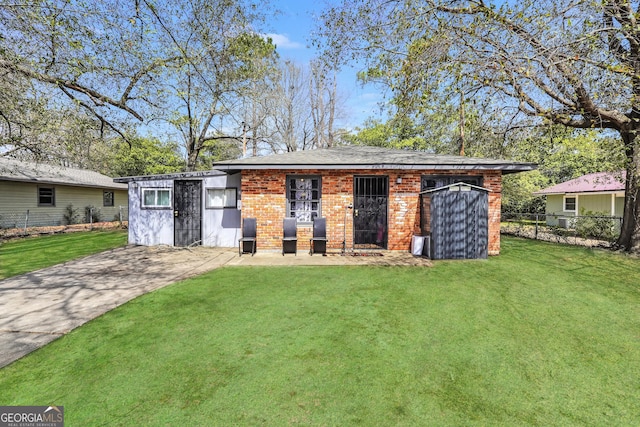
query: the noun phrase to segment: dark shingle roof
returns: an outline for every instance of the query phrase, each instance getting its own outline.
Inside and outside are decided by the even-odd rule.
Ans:
[[[21,161],[4,157],[0,157],[0,180],[5,181],[28,182],[34,183],[66,185],[70,186],[91,187],[110,189],[127,189],[127,185],[114,183],[112,178],[93,171],[56,166],[42,163],[37,163]]]
[[[122,183],[146,181],[164,180],[187,179],[201,178],[218,176],[219,175],[226,175],[224,172],[212,170],[206,171],[179,172],[163,174],[121,177],[112,179],[117,183]]]
[[[227,171],[251,169],[398,169],[425,169],[448,170],[454,169],[465,170],[471,169],[480,170],[501,170],[505,173],[512,173],[532,170],[536,168],[535,164],[492,159],[476,158],[460,156],[440,155],[415,151],[391,149],[367,146],[345,146],[332,148],[292,152],[261,157],[252,157],[234,160],[217,162],[213,164],[214,169]]]

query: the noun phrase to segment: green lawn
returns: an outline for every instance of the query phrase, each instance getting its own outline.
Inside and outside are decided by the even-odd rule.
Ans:
[[[18,239],[0,243],[0,280],[9,277],[68,261],[73,259],[126,245],[127,241],[127,230],[117,230],[115,231],[102,231],[80,232]]]
[[[600,251],[504,237],[502,255],[485,261],[436,262],[434,267],[228,267],[155,291],[116,309],[0,371],[0,405],[64,405],[66,425],[179,425],[183,426],[280,425],[471,425],[486,426],[541,425],[583,426],[640,425],[640,260]]]

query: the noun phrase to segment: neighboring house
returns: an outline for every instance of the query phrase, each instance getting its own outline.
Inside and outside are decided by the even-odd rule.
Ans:
[[[602,172],[589,174],[555,185],[534,193],[536,195],[546,195],[546,205],[547,225],[567,227],[570,223],[569,219],[585,212],[591,212],[605,215],[622,217],[624,208],[625,181],[626,173],[622,172]]]
[[[420,233],[420,192],[461,182],[488,189],[488,254],[497,255],[500,249],[500,211],[502,174],[533,170],[536,165],[510,161],[439,155],[410,151],[358,146],[347,146],[240,159],[214,163],[214,171],[146,177],[119,178],[115,182],[128,182],[130,204],[129,243],[187,245],[197,243],[213,246],[236,246],[240,236],[241,218],[257,217],[257,250],[277,251],[281,249],[284,217],[296,217],[298,221],[298,251],[308,251],[313,217],[326,217],[329,249],[383,249],[409,251],[413,235]]]
[[[24,227],[28,212],[28,226],[66,225],[65,215],[70,204],[76,209],[78,222],[86,222],[85,208],[91,206],[99,210],[101,220],[112,221],[121,211],[121,206],[126,216],[127,198],[127,185],[117,184],[110,177],[91,171],[16,160],[0,156],[0,228]]]

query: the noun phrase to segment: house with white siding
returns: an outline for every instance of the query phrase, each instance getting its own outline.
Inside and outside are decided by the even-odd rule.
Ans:
[[[66,225],[70,205],[77,212],[76,222],[87,222],[86,207],[92,207],[101,221],[113,221],[123,214],[126,220],[128,202],[127,185],[113,182],[112,178],[93,171],[22,161],[0,156],[0,228],[9,228],[29,226]]]
[[[604,215],[622,217],[624,209],[625,183],[626,174],[623,170],[619,172],[602,172],[589,174],[543,189],[533,194],[546,196],[546,204],[547,224],[553,226],[562,225],[570,223],[571,218],[589,212]]]

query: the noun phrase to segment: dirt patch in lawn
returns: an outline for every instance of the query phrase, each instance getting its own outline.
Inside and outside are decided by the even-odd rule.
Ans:
[[[78,224],[54,226],[31,227],[23,228],[0,229],[0,239],[5,240],[22,238],[36,236],[47,235],[95,230],[108,230],[125,229],[129,226],[127,221],[121,222],[99,222],[91,224]]]

